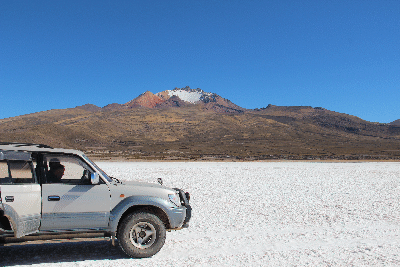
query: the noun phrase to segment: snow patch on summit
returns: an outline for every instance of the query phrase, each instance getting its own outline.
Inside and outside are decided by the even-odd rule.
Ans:
[[[166,90],[168,94],[169,97],[176,96],[178,96],[181,100],[192,103],[195,103],[200,101],[202,96],[204,92],[197,91],[191,92],[184,90]]]
[[[176,88],[172,90],[166,90],[162,92],[157,93],[156,95],[160,96],[161,98],[166,99],[176,96],[180,98],[182,100],[189,103],[194,104],[201,102],[207,103],[210,102],[215,102],[216,94],[212,93],[205,92],[199,88],[195,89],[191,89],[190,87],[187,87],[183,88]]]

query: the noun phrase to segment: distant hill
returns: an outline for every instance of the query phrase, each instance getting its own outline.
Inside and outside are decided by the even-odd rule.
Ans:
[[[191,160],[226,159],[244,160],[271,159],[400,159],[400,127],[398,123],[384,124],[368,122],[357,117],[324,109],[304,106],[278,106],[270,105],[266,107],[252,110],[242,108],[216,94],[186,87],[163,91],[155,94],[148,91],[124,104],[113,103],[103,107],[88,104],[74,108],[51,110],[0,120],[0,142],[20,142],[41,143],[56,147],[73,148],[83,150],[94,157],[120,157],[128,159],[178,159]]]
[[[396,120],[390,123],[390,125],[395,126],[400,126],[400,119],[399,119],[397,120]]]

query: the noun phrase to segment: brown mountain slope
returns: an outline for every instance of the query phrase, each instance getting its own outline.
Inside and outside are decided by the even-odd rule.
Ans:
[[[190,105],[192,105],[182,100],[177,96],[173,96],[168,98],[167,99],[167,100],[156,105],[157,108],[174,107],[182,107]]]
[[[155,95],[149,91],[144,92],[146,93],[141,94],[141,95],[125,104],[128,108],[135,108],[140,107],[153,108],[157,106],[157,104],[159,104],[166,101],[159,97],[160,96]]]
[[[165,159],[204,159],[211,158],[264,159],[278,158],[297,159],[319,158],[354,159],[396,159],[400,158],[400,127],[367,122],[353,116],[311,107],[282,107],[270,106],[264,109],[248,110],[236,114],[220,113],[205,109],[203,105],[186,105],[179,108],[167,106],[159,109],[142,108],[114,109],[78,108],[42,112],[0,120],[0,142],[24,142],[41,143],[56,147],[76,148],[87,152],[95,156],[122,156],[126,158]]]

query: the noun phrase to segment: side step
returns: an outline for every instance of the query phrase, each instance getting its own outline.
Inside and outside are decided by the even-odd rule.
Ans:
[[[8,243],[6,244],[13,243],[20,243],[30,241],[42,240],[63,239],[85,238],[87,238],[110,237],[103,232],[101,233],[77,233],[55,234],[47,234],[33,235],[25,236],[20,238],[10,237],[1,237],[0,240],[0,244],[3,243]]]

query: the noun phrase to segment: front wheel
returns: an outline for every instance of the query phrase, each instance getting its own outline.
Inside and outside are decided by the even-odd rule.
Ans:
[[[154,214],[142,212],[136,212],[138,213],[133,213],[128,216],[122,221],[117,233],[118,242],[123,251],[131,257],[140,258],[150,257],[157,253],[161,249],[164,244],[166,236],[166,231],[163,222],[156,216]]]

